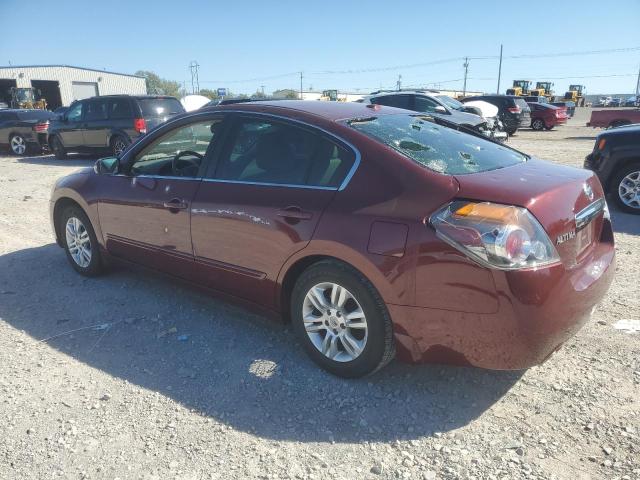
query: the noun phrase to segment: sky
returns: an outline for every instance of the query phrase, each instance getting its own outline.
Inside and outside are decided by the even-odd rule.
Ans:
[[[191,91],[190,61],[198,61],[200,88],[227,88],[236,93],[252,93],[264,86],[265,93],[284,88],[300,89],[300,72],[304,89],[368,92],[380,88],[394,88],[400,74],[402,87],[463,88],[464,57],[469,57],[467,91],[496,92],[500,44],[505,45],[500,90],[503,94],[514,79],[554,82],[556,94],[564,92],[570,83],[586,84],[588,94],[635,92],[640,62],[640,0],[559,2],[555,3],[484,1],[325,1],[321,2],[176,0],[72,0],[56,1],[54,9],[50,0],[0,0],[0,11],[29,21],[3,22],[0,31],[0,65],[64,64],[127,73],[145,69],[182,83]],[[531,55],[602,51],[607,53],[537,57]]]

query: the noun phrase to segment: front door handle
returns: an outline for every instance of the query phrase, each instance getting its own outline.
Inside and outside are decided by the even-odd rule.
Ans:
[[[182,210],[188,208],[188,204],[183,200],[179,198],[174,198],[169,201],[163,203],[164,208],[166,208],[170,210],[175,210],[173,211]]]
[[[284,208],[277,211],[278,216],[290,219],[301,220],[310,220],[313,216],[311,212],[303,211],[300,207],[296,206],[291,206]]]

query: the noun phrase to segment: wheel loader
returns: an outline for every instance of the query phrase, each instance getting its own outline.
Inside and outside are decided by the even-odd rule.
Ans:
[[[526,96],[530,95],[529,87],[532,82],[528,80],[514,80],[512,88],[507,89],[506,94],[509,95],[522,96]]]
[[[10,107],[20,109],[37,109],[46,110],[47,104],[46,100],[42,98],[36,100],[36,96],[40,96],[41,92],[33,88],[25,88],[11,87],[10,92],[11,98]]]
[[[576,105],[576,107],[584,107],[585,102],[584,93],[587,88],[583,85],[570,85],[569,90],[565,93],[564,100],[574,102]]]

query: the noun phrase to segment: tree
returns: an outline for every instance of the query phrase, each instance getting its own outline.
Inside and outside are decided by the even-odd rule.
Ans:
[[[268,97],[262,92],[262,91],[258,89],[251,97],[253,99],[264,99]]]
[[[276,98],[293,99],[297,99],[299,98],[299,94],[296,90],[290,89],[280,89],[282,90],[277,90],[273,92],[273,97]]]
[[[177,97],[181,97],[181,90],[180,85],[178,82],[161,78],[153,72],[149,71],[138,71],[134,74],[145,78],[147,91],[148,94],[163,95],[168,95]]]
[[[204,96],[212,100],[215,100],[219,98],[217,91],[216,91],[209,89],[201,89],[199,93],[199,94]]]

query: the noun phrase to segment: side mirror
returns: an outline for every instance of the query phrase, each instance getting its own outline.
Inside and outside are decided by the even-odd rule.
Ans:
[[[435,112],[439,113],[444,114],[448,113],[445,107],[441,105],[439,105],[434,108]]]
[[[106,157],[97,160],[94,165],[94,169],[95,173],[100,174],[114,174],[118,173],[120,165],[119,164],[119,159],[116,157]]]

